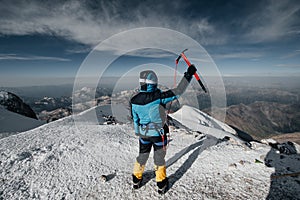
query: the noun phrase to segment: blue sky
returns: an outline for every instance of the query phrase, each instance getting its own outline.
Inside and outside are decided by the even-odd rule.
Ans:
[[[203,1],[160,1],[156,0],[146,1],[123,1],[119,0],[111,1],[55,1],[45,0],[41,1],[35,0],[28,1],[2,0],[0,10],[0,86],[11,86],[37,84],[51,84],[51,78],[75,77],[77,71],[87,55],[97,44],[113,35],[133,28],[150,27],[161,27],[178,31],[192,38],[202,45],[213,59],[223,76],[300,76],[300,2],[296,0],[281,1],[277,0],[249,0],[242,1],[238,0],[226,1],[207,0]],[[172,58],[168,56],[167,60],[162,60],[158,57],[139,57],[129,56],[122,56],[122,62],[116,62],[123,71],[130,70],[130,66],[139,63],[155,62],[168,65]],[[189,48],[182,44],[183,48]]]

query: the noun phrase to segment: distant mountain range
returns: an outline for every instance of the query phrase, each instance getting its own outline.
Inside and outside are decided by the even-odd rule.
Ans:
[[[226,123],[236,129],[236,131],[246,133],[258,140],[271,137],[278,134],[300,132],[300,105],[298,99],[299,93],[297,89],[286,91],[282,89],[258,89],[232,86],[226,90],[227,94],[227,104],[229,105],[226,109]],[[81,112],[97,105],[103,106],[108,105],[117,106],[118,104],[125,105],[127,109],[130,97],[137,91],[133,90],[122,91],[118,93],[113,93],[109,88],[101,88],[93,89],[88,87],[84,87],[77,91],[71,96],[63,96],[59,97],[45,96],[41,98],[35,98],[21,97],[26,100],[27,105],[17,96],[9,92],[0,92],[0,103],[8,110],[47,122],[51,122],[75,113]],[[187,91],[184,98],[179,101],[173,102],[171,110],[173,113],[180,108],[184,104],[196,107],[211,115],[210,108],[210,96],[199,92],[198,102],[189,102],[195,99],[188,98],[191,91]],[[218,112],[214,112],[212,116],[219,120]],[[219,112],[224,112],[225,108],[219,108]],[[114,109],[114,115],[118,112],[118,109]],[[118,116],[114,116],[118,121]],[[162,88],[163,91],[168,88]],[[255,101],[256,98],[261,101]]]
[[[226,109],[226,118],[225,122],[240,131],[246,132],[252,136],[256,139],[261,139],[269,137],[277,134],[284,133],[291,133],[296,132],[300,130],[300,104],[283,104],[272,102],[267,102],[259,101],[247,105],[243,104],[234,105],[230,106]],[[214,117],[218,119],[220,114],[217,111]],[[219,112],[224,111],[224,109],[219,109]],[[207,109],[206,112],[211,113]]]

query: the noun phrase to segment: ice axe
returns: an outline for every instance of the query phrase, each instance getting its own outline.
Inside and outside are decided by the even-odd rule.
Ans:
[[[188,50],[189,49],[184,49],[186,50],[183,50],[176,60],[176,66],[181,58],[182,57],[188,66],[189,67],[194,64],[189,63],[191,62],[189,61],[184,53],[184,52]],[[194,74],[194,76],[200,85],[202,89],[203,89],[206,94],[207,92],[207,91],[205,87],[200,79],[199,75],[198,75],[196,71]]]

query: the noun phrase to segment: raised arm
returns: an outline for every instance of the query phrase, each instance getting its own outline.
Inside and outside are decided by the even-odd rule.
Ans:
[[[191,65],[187,70],[187,72],[185,72],[183,77],[180,82],[176,88],[172,89],[166,91],[161,94],[162,103],[165,104],[177,98],[184,93],[184,92],[188,86],[191,81],[194,74],[197,71],[194,65]]]

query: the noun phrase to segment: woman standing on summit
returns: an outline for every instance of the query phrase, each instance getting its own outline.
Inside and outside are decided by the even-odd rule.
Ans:
[[[148,70],[140,72],[140,89],[139,93],[132,97],[130,102],[131,106],[132,118],[133,118],[135,134],[139,136],[139,154],[134,165],[133,176],[133,188],[137,189],[140,187],[145,166],[149,156],[152,146],[154,149],[154,159],[156,179],[159,194],[165,193],[168,186],[168,179],[166,175],[166,166],[165,159],[166,151],[164,147],[167,143],[166,133],[168,132],[168,127],[165,123],[165,107],[167,103],[179,97],[186,89],[196,71],[195,65],[191,65],[184,74],[184,76],[176,88],[171,90],[163,91],[157,88],[158,78],[154,71]]]

